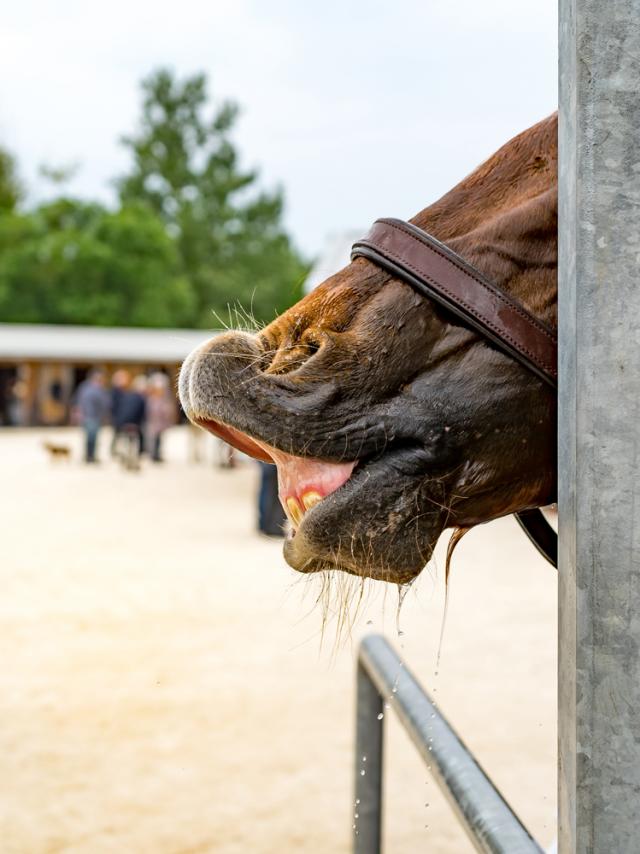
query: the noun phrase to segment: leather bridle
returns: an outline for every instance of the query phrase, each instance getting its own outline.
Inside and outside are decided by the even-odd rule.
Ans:
[[[364,257],[408,284],[421,295],[442,305],[504,352],[516,360],[557,391],[557,338],[555,330],[533,315],[522,305],[448,247],[415,225],[397,219],[385,218],[376,221],[367,235],[352,246],[351,258]],[[531,541],[551,564],[557,567],[557,536],[539,508],[516,512],[516,518]]]

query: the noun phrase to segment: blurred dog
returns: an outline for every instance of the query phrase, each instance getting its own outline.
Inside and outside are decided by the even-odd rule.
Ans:
[[[71,461],[71,451],[70,447],[49,441],[43,441],[42,445],[49,455],[50,461],[57,461],[62,460]]]

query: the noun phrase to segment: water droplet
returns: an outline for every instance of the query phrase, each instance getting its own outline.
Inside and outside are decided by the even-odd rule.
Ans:
[[[357,813],[355,813],[354,816],[355,819],[358,819],[359,818],[359,814]]]
[[[384,708],[387,709],[387,710],[391,708],[390,703],[385,701]]]
[[[362,757],[362,761],[365,762],[367,761],[367,759],[366,755],[363,755]]]
[[[398,690],[397,686],[393,685],[395,686],[392,689],[392,693],[395,694],[396,694]]]
[[[373,620],[368,620],[366,623],[366,625],[373,625]]]
[[[436,714],[434,713],[431,714],[431,719],[434,719],[436,716]]]
[[[429,803],[427,801],[425,804],[425,807],[429,807]]]
[[[403,637],[405,633],[403,630],[398,630],[398,635],[399,637]]]
[[[353,824],[352,827],[352,828],[355,832],[356,828],[356,824]]]
[[[363,768],[360,772],[361,777],[362,776],[365,776],[366,772]]]
[[[382,712],[378,714],[377,717],[378,720],[382,720],[384,717],[384,712],[383,714]]]
[[[361,801],[360,800],[359,798],[355,800],[355,804],[358,805],[359,805]]]

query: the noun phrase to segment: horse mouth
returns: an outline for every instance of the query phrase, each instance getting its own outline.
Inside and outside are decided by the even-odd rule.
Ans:
[[[194,417],[193,422],[257,460],[275,464],[278,470],[279,497],[289,523],[284,545],[284,557],[292,568],[303,573],[312,573],[329,569],[336,569],[352,574],[401,584],[416,576],[416,567],[405,571],[366,559],[366,553],[376,549],[372,541],[366,542],[368,533],[361,534],[356,545],[354,536],[344,536],[343,529],[355,528],[354,521],[362,518],[364,509],[371,500],[370,487],[381,479],[387,479],[390,467],[401,467],[407,448],[390,448],[384,453],[361,459],[334,462],[293,455],[265,443],[217,420]]]
[[[315,508],[329,496],[333,495],[345,485],[353,473],[358,461],[330,462],[290,454],[251,437],[230,426],[211,419],[194,418],[197,425],[219,437],[241,451],[258,460],[276,465],[278,472],[279,497],[285,513],[290,523],[290,538],[294,537],[304,521],[306,514]]]
[[[260,361],[264,352],[257,339],[244,333],[227,333],[196,349],[183,364],[179,382],[180,400],[189,420],[254,458],[278,466],[279,495],[291,527],[283,549],[285,561],[298,572],[311,573],[331,569],[395,583],[410,581],[425,567],[448,515],[443,498],[444,481],[433,467],[434,455],[430,440],[425,443],[413,420],[396,417],[394,400],[355,407],[354,394],[334,379],[318,382],[295,375],[269,375]]]

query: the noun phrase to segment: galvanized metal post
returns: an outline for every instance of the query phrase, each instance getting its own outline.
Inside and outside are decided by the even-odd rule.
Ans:
[[[630,854],[640,851],[640,471],[640,83],[640,0],[560,0],[559,326],[560,330],[559,489],[560,537],[559,572],[559,814],[560,854]]]
[[[383,699],[360,662],[357,669],[356,750],[354,761],[355,787],[353,833],[353,851],[357,854],[380,854],[382,843],[382,785],[383,761]]]

